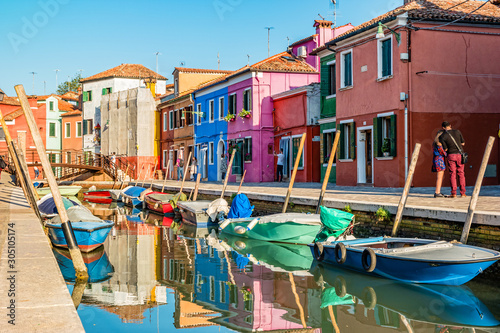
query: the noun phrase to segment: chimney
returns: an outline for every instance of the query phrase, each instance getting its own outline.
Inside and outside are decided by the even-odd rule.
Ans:
[[[314,23],[313,27],[316,27],[316,33],[319,37],[318,38],[318,47],[323,45],[327,42],[332,39],[333,35],[331,27],[333,23],[332,21],[322,20],[315,20]]]

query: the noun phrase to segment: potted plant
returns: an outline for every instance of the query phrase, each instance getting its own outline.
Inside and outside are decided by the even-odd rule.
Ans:
[[[384,138],[383,144],[381,148],[381,150],[383,154],[384,157],[388,157],[390,152],[390,139],[388,138]]]
[[[244,301],[248,301],[252,300],[252,292],[249,286],[243,286],[240,291],[241,291],[243,295],[243,299]]]
[[[252,160],[252,156],[251,153],[245,153],[244,159],[246,163],[247,162],[248,162]]]
[[[239,112],[238,116],[242,118],[250,118],[251,116],[251,111],[250,111],[243,109]]]
[[[230,113],[228,113],[224,118],[224,120],[228,122],[232,122],[235,121],[235,115]]]

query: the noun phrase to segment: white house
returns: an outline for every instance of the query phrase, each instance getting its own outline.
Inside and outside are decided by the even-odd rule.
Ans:
[[[145,82],[150,80],[156,84],[155,89],[156,94],[160,95],[165,93],[166,89],[166,78],[147,68],[139,64],[121,64],[121,65],[89,77],[81,79],[82,87],[83,133],[83,150],[100,153],[101,147],[101,126],[103,126],[101,119],[101,96],[115,92],[124,91],[135,88],[144,87],[150,84]]]

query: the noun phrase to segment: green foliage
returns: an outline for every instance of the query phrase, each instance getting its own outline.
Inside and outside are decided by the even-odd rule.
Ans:
[[[234,114],[228,113],[223,119],[228,122],[233,120],[233,118],[234,120],[236,116]]]
[[[385,221],[385,220],[389,221],[391,217],[391,216],[390,212],[383,207],[379,207],[375,213],[376,217],[377,217],[378,221]]]
[[[239,112],[238,116],[242,118],[244,118],[251,115],[251,112],[244,109],[243,109]]]
[[[296,204],[290,201],[289,204],[289,206],[292,210],[294,207],[295,205]]]
[[[67,81],[60,83],[55,94],[62,95],[70,91],[77,92],[79,85],[80,87],[80,82],[81,76],[80,74],[76,74],[70,81]]]
[[[350,206],[351,205],[347,205],[344,207],[344,211],[352,214],[352,210]]]
[[[381,151],[384,152],[390,152],[390,139],[388,138],[384,138],[383,144],[381,148]]]

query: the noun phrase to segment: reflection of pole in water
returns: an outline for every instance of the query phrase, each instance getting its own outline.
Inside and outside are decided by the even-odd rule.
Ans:
[[[185,247],[186,255],[187,253],[187,258],[189,262],[189,264],[191,267],[193,263],[189,253],[189,249],[188,247],[186,238],[183,238],[183,243]]]
[[[336,321],[335,317],[333,313],[333,309],[332,305],[329,305],[328,308],[329,312],[333,327],[334,327],[336,333],[340,333],[340,331],[336,322]]]
[[[82,299],[88,279],[87,278],[81,279],[76,278],[73,291],[71,295],[75,308],[76,309],[78,309]]]
[[[300,314],[301,321],[304,328],[306,328],[307,327],[304,314],[304,310],[300,302],[300,300],[296,290],[296,287],[293,275],[290,271],[289,274],[289,279],[291,283],[292,292],[293,292],[295,298]]]

